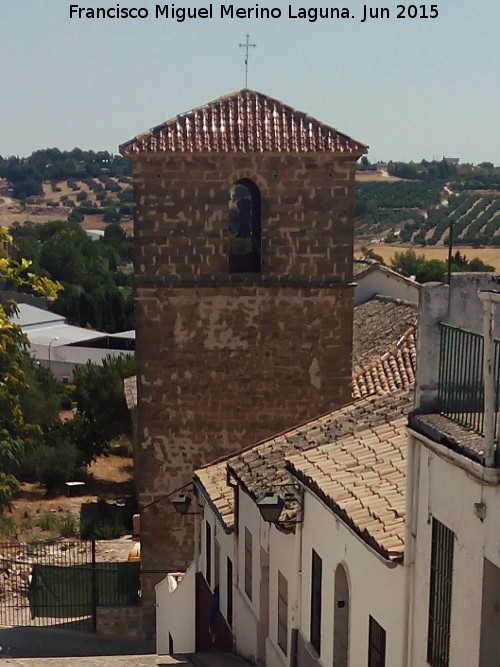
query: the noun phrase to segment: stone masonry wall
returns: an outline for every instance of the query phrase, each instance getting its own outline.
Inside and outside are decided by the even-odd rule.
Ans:
[[[99,606],[97,609],[97,624],[96,631],[98,636],[113,638],[131,638],[140,639],[144,638],[143,617],[141,607],[137,606]]]
[[[136,207],[137,274],[141,280],[192,281],[215,280],[228,275],[228,209],[230,188],[241,178],[252,179],[260,189],[262,201],[262,277],[274,280],[299,279],[307,281],[333,279],[350,281],[352,274],[352,214],[354,181],[353,158],[334,158],[329,154],[270,156],[223,155],[203,156],[177,155],[165,156],[155,154],[139,157],[133,166]]]
[[[140,506],[154,502],[141,516],[142,596],[146,627],[154,627],[154,585],[168,570],[184,568],[193,557],[191,518],[175,516],[167,500],[155,501],[190,481],[194,468],[350,401],[352,333],[352,260],[354,160],[325,154],[303,155],[155,155],[137,157],[133,165],[136,212],[136,349],[138,388],[136,483]],[[262,273],[258,274],[228,274],[229,190],[239,178],[250,178],[259,186],[262,202]]]

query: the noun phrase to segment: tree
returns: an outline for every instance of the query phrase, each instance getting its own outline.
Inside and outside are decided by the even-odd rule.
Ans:
[[[33,179],[25,179],[27,180],[17,181],[13,187],[13,197],[17,199],[24,200],[31,196],[37,195],[41,195],[43,191],[41,184]]]
[[[75,393],[79,411],[88,418],[94,421],[100,439],[107,442],[123,434],[131,436],[131,420],[124,396],[123,379],[135,374],[135,359],[130,355],[121,355],[116,357],[107,357],[101,366],[89,362],[83,366],[77,367],[74,372]]]
[[[26,421],[22,407],[22,397],[27,388],[25,366],[29,359],[26,349],[27,340],[19,326],[13,324],[8,317],[17,309],[15,303],[11,302],[2,305],[0,301],[0,481],[4,489],[15,488],[13,482],[6,477],[23,457],[40,433],[40,427]],[[0,250],[0,282],[12,286],[29,288],[35,292],[54,299],[61,286],[59,284],[32,273],[29,270],[31,262],[24,259],[18,261],[8,257]],[[12,244],[12,238],[5,228],[0,228],[0,243]]]
[[[391,266],[404,275],[408,276],[417,275],[419,261],[425,260],[424,254],[418,257],[413,249],[409,248],[407,251],[395,252],[394,256],[390,259]]]
[[[495,272],[495,267],[491,265],[484,263],[480,258],[474,257],[468,264],[467,270],[473,272]]]

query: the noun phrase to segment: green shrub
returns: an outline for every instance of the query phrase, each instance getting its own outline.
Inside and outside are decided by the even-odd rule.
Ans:
[[[59,532],[62,537],[78,537],[80,533],[80,523],[79,519],[69,512],[66,516],[59,520]]]
[[[76,446],[72,443],[63,440],[55,442],[53,446],[46,444],[37,447],[35,454],[36,458],[34,465],[34,470],[37,479],[45,485],[48,495],[53,494],[58,486],[62,485],[65,481],[71,478],[77,466],[78,454]]]
[[[93,527],[92,531],[94,538],[100,540],[115,539],[123,536],[125,531],[124,526],[122,521],[116,517],[111,519],[98,521]]]
[[[12,538],[17,539],[19,536],[19,532],[18,528],[11,517],[6,517],[0,514],[0,537],[5,538]]]
[[[39,516],[37,521],[37,525],[44,531],[49,532],[56,532],[58,527],[58,519],[55,514],[48,512]]]
[[[133,456],[133,445],[131,441],[125,437],[120,438],[112,441],[110,447],[110,453],[115,455],[129,458]]]
[[[0,514],[3,514],[7,510],[11,512],[14,496],[20,486],[19,481],[12,475],[0,472]]]

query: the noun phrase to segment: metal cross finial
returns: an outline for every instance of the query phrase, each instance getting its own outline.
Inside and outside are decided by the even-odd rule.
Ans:
[[[252,47],[256,47],[256,44],[253,44],[249,43],[249,34],[247,34],[246,37],[246,43],[240,43],[239,46],[241,49],[242,47],[246,49],[245,56],[245,90],[248,86],[248,70],[249,48]]]

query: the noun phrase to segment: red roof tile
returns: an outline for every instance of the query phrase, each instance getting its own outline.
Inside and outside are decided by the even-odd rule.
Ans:
[[[306,114],[263,94],[247,89],[221,97],[207,104],[177,116],[138,136],[120,146],[121,155],[130,156],[140,153],[188,153],[211,152],[233,153],[240,152],[315,152],[347,153],[361,155],[367,152],[367,146]]]
[[[415,327],[411,326],[388,352],[384,353],[380,358],[367,365],[360,370],[353,372],[352,379],[352,397],[356,399],[377,394],[382,395],[413,386],[415,376],[416,362]]]
[[[406,460],[406,417],[399,417],[393,421],[368,427],[351,437],[341,438],[312,450],[296,453],[287,459],[292,474],[298,478],[324,501],[366,541],[389,559],[401,559],[404,547],[404,526],[406,475],[404,466],[398,468],[397,463]],[[379,446],[378,441],[385,442],[384,446]]]

